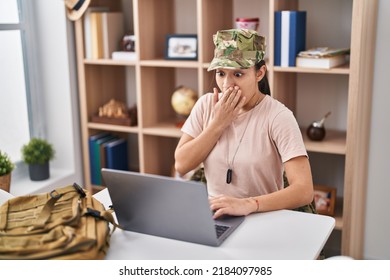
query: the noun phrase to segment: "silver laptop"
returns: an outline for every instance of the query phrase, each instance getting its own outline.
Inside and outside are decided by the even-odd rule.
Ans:
[[[185,181],[163,176],[147,174],[143,174],[136,172],[107,169],[103,168],[102,173],[103,180],[108,189],[118,222],[125,230],[190,242],[213,246],[219,246],[243,221],[244,217],[225,216],[216,220],[212,218],[212,212],[209,205],[207,189],[203,183],[191,181]]]

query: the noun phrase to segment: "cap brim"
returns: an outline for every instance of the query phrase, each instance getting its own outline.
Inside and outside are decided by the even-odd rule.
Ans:
[[[69,20],[74,21],[75,21],[81,18],[81,17],[89,6],[91,0],[85,0],[81,7],[77,10],[69,9],[67,7],[67,16]]]
[[[228,69],[246,69],[251,67],[255,65],[255,63],[254,62],[250,60],[244,59],[240,61],[226,60],[227,59],[214,58],[211,62],[209,67],[208,67],[207,71],[211,71],[217,69],[223,68]]]

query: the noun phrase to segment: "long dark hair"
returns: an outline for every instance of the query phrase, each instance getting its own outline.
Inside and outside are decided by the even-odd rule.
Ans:
[[[259,90],[264,94],[269,95],[271,95],[271,93],[267,76],[267,72],[262,79],[262,80],[259,81],[258,86]],[[255,67],[256,71],[260,69],[264,64],[265,66],[265,62],[266,61],[262,60],[256,64]]]

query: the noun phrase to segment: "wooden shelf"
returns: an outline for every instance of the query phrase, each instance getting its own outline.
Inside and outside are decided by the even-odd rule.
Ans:
[[[84,63],[86,64],[93,65],[109,65],[128,66],[134,66],[138,63],[137,62],[136,60],[121,60],[103,59],[84,59]]]
[[[197,61],[193,61],[173,60],[169,60],[158,59],[154,60],[141,60],[140,63],[141,66],[160,67],[165,67],[184,68],[198,68],[199,66],[199,62]]]
[[[164,123],[160,123],[154,126],[150,127],[143,128],[142,131],[144,134],[151,135],[159,136],[176,138],[180,138],[182,134],[181,130],[173,123],[175,122],[166,122]]]
[[[281,72],[302,73],[306,73],[327,74],[338,74],[349,75],[350,71],[349,64],[338,67],[329,69],[308,68],[298,67],[283,67],[275,66],[273,67],[273,71],[277,72]]]
[[[90,129],[100,130],[107,131],[125,132],[128,133],[139,133],[139,129],[138,126],[130,126],[114,125],[110,124],[94,123],[91,122],[86,126]]]
[[[309,139],[306,134],[306,129],[301,129],[305,145],[307,150],[311,152],[315,152],[324,153],[344,155],[346,154],[346,132],[344,131],[330,130],[326,130],[326,134],[325,138],[321,141],[314,141]]]

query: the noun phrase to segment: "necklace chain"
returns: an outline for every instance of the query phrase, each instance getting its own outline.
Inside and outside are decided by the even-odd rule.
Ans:
[[[230,184],[232,180],[233,170],[232,170],[234,162],[236,156],[240,146],[245,134],[250,120],[252,116],[253,112],[255,108],[260,102],[261,98],[259,98],[256,102],[250,113],[250,116],[249,116],[243,132],[241,136],[235,151],[232,158],[231,162],[229,164],[229,137],[227,137],[227,142],[228,146],[227,153],[227,162],[228,168],[226,176],[226,183],[229,184]]]

